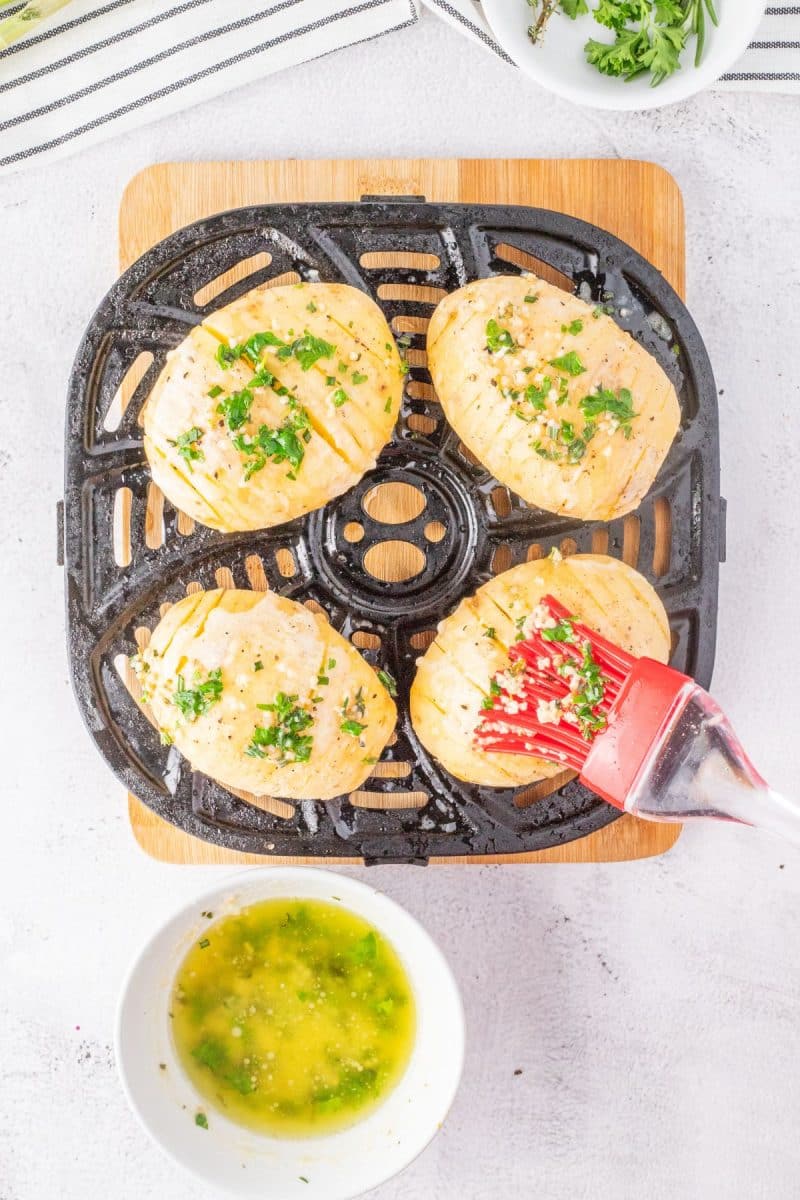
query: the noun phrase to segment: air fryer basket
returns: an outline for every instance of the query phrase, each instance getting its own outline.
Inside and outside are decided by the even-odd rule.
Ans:
[[[181,830],[225,847],[267,855],[361,856],[368,862],[425,862],[430,857],[538,850],[584,836],[619,816],[574,780],[548,794],[471,786],[453,779],[421,746],[410,724],[407,699],[417,659],[440,619],[492,574],[560,546],[566,552],[599,549],[634,563],[657,588],[671,617],[674,665],[708,686],[714,657],[718,569],[724,541],[718,465],[718,422],[714,379],[701,338],[683,303],[659,273],[630,247],[600,229],[562,214],[521,207],[440,204],[375,197],[353,203],[256,206],[221,214],[176,232],[146,253],[115,284],[94,315],[77,354],[68,396],[63,537],[70,665],[77,701],[98,748],[124,786]],[[153,491],[137,418],[168,353],[205,314],[272,277],[348,282],[375,298],[395,331],[411,340],[403,410],[391,443],[361,484],[315,513],[264,533],[225,535],[191,524]],[[616,320],[658,359],[679,390],[682,429],[651,492],[635,515],[608,523],[575,521],[527,506],[501,486],[467,453],[444,420],[425,368],[425,325],[439,297],[471,279],[547,264],[586,298],[606,305]],[[358,795],[263,810],[198,773],[172,748],[163,747],[114,666],[158,620],[161,605],[178,600],[191,587],[265,586],[324,608],[335,627],[398,679],[398,732],[378,771]],[[389,525],[373,519],[362,504],[366,492],[386,480],[404,480],[422,491],[427,507],[407,525]],[[388,537],[414,542],[426,555],[423,571],[406,582],[384,583],[364,569],[364,553]],[[111,419],[125,375],[131,397],[118,424]],[[364,530],[360,542],[349,541],[344,529],[355,522]],[[114,550],[121,521],[131,550]]]

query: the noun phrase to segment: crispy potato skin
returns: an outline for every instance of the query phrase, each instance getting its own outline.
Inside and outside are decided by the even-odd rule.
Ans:
[[[619,560],[597,555],[575,555],[562,559],[549,558],[516,566],[486,583],[438,626],[437,637],[419,661],[410,697],[411,720],[421,742],[451,774],[464,781],[497,787],[522,786],[561,772],[561,767],[532,757],[486,752],[475,747],[472,739],[481,714],[481,704],[492,677],[509,665],[508,650],[517,637],[517,621],[528,617],[543,595],[552,594],[579,618],[631,653],[668,661],[671,637],[666,612],[653,587],[637,572]]]
[[[395,726],[396,708],[385,688],[359,653],[332,628],[324,617],[274,593],[221,589],[188,596],[170,609],[157,626],[138,666],[140,680],[158,724],[195,768],[225,785],[255,794],[296,799],[327,799],[358,788],[372,772],[372,763],[379,758]],[[314,737],[310,760],[279,765],[273,757],[249,757],[246,752],[256,726],[268,726],[274,718],[257,705],[273,703],[278,692],[298,696],[297,704],[313,713],[313,724],[305,731]],[[180,675],[186,688],[192,688],[220,669],[223,694],[206,712],[192,720],[185,717],[174,701]],[[365,727],[358,737],[341,730],[345,701],[352,701],[361,687],[365,711],[357,719]],[[345,715],[357,716],[351,706]]]
[[[144,408],[144,449],[156,484],[176,507],[201,524],[226,532],[267,528],[296,518],[348,490],[372,467],[391,434],[400,408],[403,367],[394,339],[378,306],[362,292],[344,284],[322,283],[257,288],[209,316],[170,354]],[[264,349],[261,362],[309,416],[311,435],[295,479],[290,478],[290,463],[269,461],[248,480],[245,476],[246,457],[236,447],[218,407],[228,394],[246,388],[255,371],[243,358],[226,369],[215,360],[220,345],[240,344],[256,332],[271,332],[289,344],[308,332],[336,348],[305,370],[295,357],[279,360],[276,346]],[[290,414],[289,402],[270,387],[257,387],[248,421],[235,432],[252,438],[262,426],[278,430]],[[203,435],[196,445],[203,457],[189,462],[175,444],[182,435],[196,427]],[[341,387],[348,401],[337,405],[333,397]]]
[[[533,276],[499,276],[470,283],[441,300],[430,322],[427,345],[430,372],[447,419],[470,450],[501,481],[529,503],[550,511],[583,519],[612,519],[634,510],[650,488],[679,428],[680,410],[675,389],[657,361],[611,319],[583,301]],[[631,392],[635,417],[630,423],[630,436],[602,415],[580,461],[570,462],[564,445],[550,437],[549,427],[565,421],[579,437],[588,423],[579,402],[602,387],[616,394],[624,387]],[[487,323],[493,319],[514,339],[515,349],[487,350]],[[551,363],[574,351],[585,370],[573,377]],[[523,399],[525,389],[532,383],[548,392],[546,379],[552,384],[542,409]],[[558,454],[558,462],[541,454]],[[558,395],[563,380],[567,395]]]

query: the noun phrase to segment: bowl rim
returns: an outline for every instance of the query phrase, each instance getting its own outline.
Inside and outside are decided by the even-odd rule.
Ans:
[[[618,103],[615,93],[598,90],[597,94],[588,94],[585,87],[569,82],[569,74],[545,81],[533,67],[531,60],[518,61],[518,43],[505,36],[504,22],[498,18],[507,8],[509,0],[482,0],[482,8],[485,19],[495,39],[519,70],[545,90],[584,108],[624,112],[648,111],[680,103],[713,86],[745,52],[764,15],[767,6],[765,0],[756,0],[750,19],[740,20],[736,31],[740,36],[731,41],[730,55],[718,71],[709,73],[702,63],[692,72],[680,73],[671,92],[663,93],[661,88],[625,89],[620,82]],[[525,0],[512,0],[513,3],[524,4]]]
[[[336,1200],[355,1200],[365,1192],[381,1186],[407,1169],[431,1144],[443,1126],[458,1093],[463,1075],[466,1047],[466,1019],[462,994],[450,963],[436,940],[419,920],[401,904],[384,892],[361,880],[329,869],[312,866],[267,865],[243,868],[232,873],[228,872],[217,882],[206,887],[166,913],[139,946],[128,965],[119,988],[113,1023],[113,1045],[117,1076],[128,1106],[151,1141],[180,1170],[203,1184],[214,1188],[222,1195],[241,1198],[242,1192],[218,1182],[176,1153],[166,1140],[162,1139],[139,1103],[129,1082],[123,1045],[124,1008],[134,979],[150,950],[170,923],[186,918],[187,922],[196,915],[198,908],[234,887],[258,885],[259,880],[267,878],[298,881],[299,887],[285,894],[298,899],[303,899],[302,883],[304,879],[325,877],[368,898],[377,897],[378,902],[397,912],[430,947],[437,957],[450,987],[454,1008],[455,1023],[449,1049],[454,1065],[451,1088],[427,1135],[399,1167],[394,1167],[364,1188],[337,1194]],[[392,943],[398,951],[402,951],[401,938]],[[341,906],[350,908],[345,896]],[[394,1087],[401,1086],[402,1078]]]

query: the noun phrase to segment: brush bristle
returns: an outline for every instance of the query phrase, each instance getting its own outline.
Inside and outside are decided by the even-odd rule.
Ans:
[[[493,678],[489,694],[484,701],[484,716],[475,732],[476,745],[487,751],[536,756],[580,772],[595,738],[607,728],[609,713],[636,659],[574,618],[554,597],[546,595],[523,627],[523,638],[510,649],[510,667]]]

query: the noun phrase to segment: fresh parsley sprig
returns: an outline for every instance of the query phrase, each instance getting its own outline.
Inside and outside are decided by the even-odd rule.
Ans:
[[[707,22],[717,26],[718,18],[713,0],[599,0],[591,13],[596,22],[613,32],[614,40],[609,42],[590,37],[584,48],[587,62],[606,75],[629,81],[644,74],[650,74],[652,86],[657,86],[680,68],[682,55],[691,36],[696,38],[694,64],[699,65],[703,56],[707,34]],[[550,19],[558,12],[573,20],[590,12],[586,0],[527,0],[532,7],[539,10],[537,18],[528,31],[533,43],[539,42]]]

